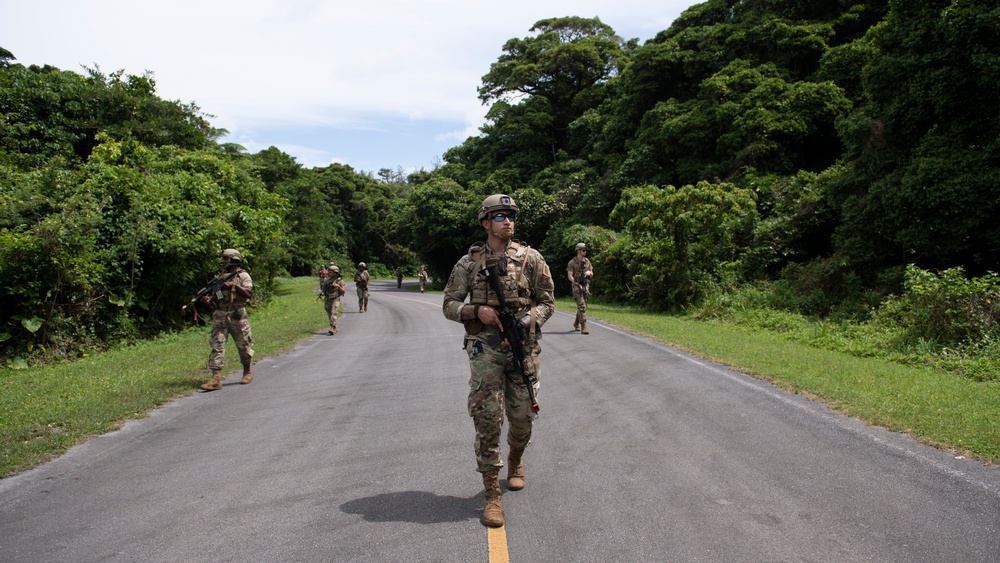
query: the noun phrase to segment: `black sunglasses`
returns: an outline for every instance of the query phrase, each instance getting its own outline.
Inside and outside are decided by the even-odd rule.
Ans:
[[[511,223],[516,221],[516,212],[500,212],[502,213],[497,213],[492,216],[492,221],[497,222],[502,222],[505,220],[509,220]]]

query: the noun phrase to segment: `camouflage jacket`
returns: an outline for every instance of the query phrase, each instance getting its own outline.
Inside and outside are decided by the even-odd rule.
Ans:
[[[522,243],[511,241],[503,253],[506,260],[506,267],[499,277],[506,301],[517,317],[529,325],[531,308],[535,309],[535,328],[540,327],[554,312],[554,285],[549,268],[541,254]],[[490,289],[485,274],[480,271],[487,262],[501,257],[493,255],[485,243],[476,243],[470,248],[469,252],[458,261],[452,271],[444,291],[443,312],[446,318],[464,324],[468,335],[497,333],[498,329],[492,326],[484,327],[478,319],[462,320],[460,316],[467,297],[470,303],[498,307],[500,302]]]
[[[325,298],[332,299],[338,298],[346,293],[346,288],[341,277],[338,276],[337,278],[329,279],[323,283],[321,287],[322,293]]]
[[[212,304],[219,309],[235,309],[246,306],[247,301],[240,294],[229,289],[222,289],[222,298],[220,299],[213,295],[212,298]],[[232,280],[234,284],[243,288],[252,293],[253,289],[252,279],[248,272],[238,268],[237,274]],[[229,275],[224,272],[220,276]]]
[[[593,270],[590,260],[585,257],[581,259],[576,257],[572,258],[567,265],[567,272],[572,274],[574,277],[575,283],[583,283],[583,276],[584,272]]]

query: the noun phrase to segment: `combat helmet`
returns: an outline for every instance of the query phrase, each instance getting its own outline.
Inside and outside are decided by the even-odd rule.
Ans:
[[[236,249],[228,248],[230,249],[225,249],[222,253],[223,260],[226,260],[240,262],[242,261],[242,257],[240,252]]]
[[[362,270],[366,269],[366,266],[365,262],[359,262],[357,267]]]
[[[517,213],[519,210],[513,199],[509,196],[505,194],[497,194],[487,197],[482,203],[478,212],[478,220],[481,221],[489,217],[490,213],[503,210],[511,210]]]
[[[333,273],[334,274],[340,274],[340,271],[339,267],[335,265],[331,265],[329,269],[329,271]]]
[[[587,250],[587,247],[585,243],[581,242],[576,244],[575,249],[577,251],[583,250]]]

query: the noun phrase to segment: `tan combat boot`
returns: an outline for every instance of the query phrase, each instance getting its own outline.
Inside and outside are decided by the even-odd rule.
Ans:
[[[586,320],[581,323],[581,333],[584,334],[589,334],[589,333]]]
[[[515,491],[525,488],[526,478],[522,457],[525,449],[512,449],[509,454],[508,459],[507,489]]]
[[[484,506],[482,518],[483,524],[489,527],[499,527],[504,525],[504,518],[499,481],[499,470],[495,469],[483,474],[484,492]]]
[[[241,384],[250,384],[253,378],[250,366],[244,366],[243,376],[241,380]]]
[[[579,331],[580,329],[580,325],[579,318],[577,317],[574,322],[573,329],[574,327],[574,331]]]
[[[222,387],[221,382],[221,375],[220,370],[212,370],[212,380],[209,382],[201,385],[200,388],[207,391],[221,390]]]

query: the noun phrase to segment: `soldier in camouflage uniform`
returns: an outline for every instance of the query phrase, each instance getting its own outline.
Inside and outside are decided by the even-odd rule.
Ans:
[[[553,284],[549,268],[540,253],[524,244],[512,240],[518,208],[510,196],[499,194],[486,198],[479,209],[478,218],[487,235],[487,241],[474,244],[455,266],[444,291],[443,312],[447,318],[464,324],[466,331],[464,347],[469,357],[471,372],[468,409],[476,430],[475,448],[478,471],[483,474],[484,494],[483,524],[493,527],[502,526],[504,521],[498,473],[502,467],[500,447],[502,425],[505,415],[509,423],[507,441],[509,446],[507,484],[508,490],[521,490],[525,485],[525,472],[522,457],[531,436],[535,414],[531,411],[528,390],[520,374],[515,373],[512,354],[500,333],[501,325],[497,310],[500,301],[491,290],[482,271],[485,266],[496,264],[507,304],[526,325],[528,336],[523,348],[531,356],[525,359],[525,370],[536,379],[533,387],[537,398],[539,373],[540,327],[554,313]]]
[[[245,306],[253,293],[253,285],[251,277],[246,271],[239,268],[242,257],[236,249],[225,249],[222,254],[224,275],[236,272],[236,276],[221,285],[219,294],[208,294],[203,297],[203,301],[216,307],[213,313],[213,323],[209,341],[212,349],[209,359],[209,367],[212,371],[212,381],[201,385],[201,389],[212,391],[221,389],[221,373],[224,363],[224,351],[228,335],[231,335],[238,350],[243,369],[242,384],[249,384],[252,380],[251,366],[253,351],[251,347],[252,337],[248,316]]]
[[[418,271],[418,276],[420,288],[420,292],[423,293],[425,292],[425,286],[428,279],[427,273],[423,264]]]
[[[586,244],[581,242],[576,245],[576,257],[569,261],[567,268],[567,276],[572,286],[572,294],[577,305],[577,312],[574,324],[574,330],[580,331],[584,334],[589,334],[586,319],[586,309],[590,294],[589,287],[590,280],[593,276],[593,269],[590,261],[586,256],[587,251]]]
[[[337,331],[337,321],[338,315],[341,305],[341,296],[346,294],[346,287],[342,279],[339,267],[331,264],[328,270],[328,279],[321,288],[322,293],[324,297],[324,306],[329,318],[329,323],[328,335],[334,335]]]
[[[369,287],[370,275],[364,262],[359,262],[354,277],[359,306],[359,313],[363,313],[367,311],[368,302],[370,294]]]

